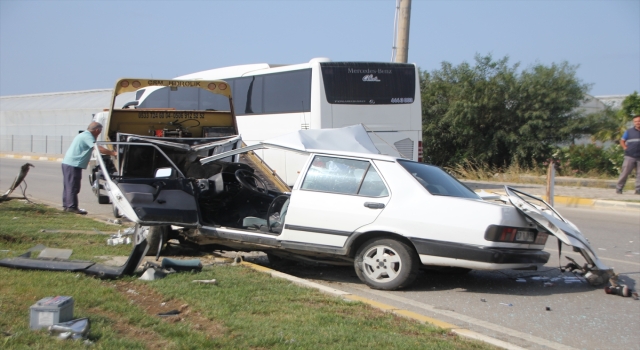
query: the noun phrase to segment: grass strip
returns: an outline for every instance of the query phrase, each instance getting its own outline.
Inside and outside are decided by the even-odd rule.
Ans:
[[[81,341],[61,341],[49,336],[45,331],[30,331],[29,326],[29,307],[45,296],[72,295],[75,301],[74,318],[87,317],[91,320],[90,338],[95,349],[194,349],[209,348],[232,349],[466,349],[487,349],[492,348],[483,343],[462,339],[446,330],[408,320],[370,307],[358,302],[349,302],[263,274],[242,266],[213,265],[196,274],[186,273],[172,274],[161,280],[141,281],[134,277],[126,277],[115,281],[101,280],[77,273],[16,270],[0,267],[0,349],[73,349],[87,348]],[[73,249],[72,259],[95,260],[104,255],[128,255],[132,246],[106,246],[106,235],[61,232],[57,233],[40,232],[44,229],[64,231],[73,230],[91,230],[113,231],[113,227],[93,220],[42,206],[15,201],[0,203],[0,249],[6,257],[16,255],[37,244],[58,248]],[[217,285],[192,283],[196,279],[215,279],[219,281]],[[158,313],[176,309],[181,312],[177,316],[159,317]]]

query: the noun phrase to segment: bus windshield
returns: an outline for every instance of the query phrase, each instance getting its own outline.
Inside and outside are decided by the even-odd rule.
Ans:
[[[320,63],[327,101],[332,104],[406,104],[414,102],[416,77],[415,66],[411,64],[387,63],[347,62],[325,62]]]

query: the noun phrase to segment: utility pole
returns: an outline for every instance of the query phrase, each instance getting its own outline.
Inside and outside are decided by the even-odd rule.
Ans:
[[[397,53],[395,56],[395,62],[402,63],[408,63],[408,54],[409,34],[410,24],[411,4],[411,0],[398,0],[399,8],[398,18],[397,39],[397,46],[396,44]]]

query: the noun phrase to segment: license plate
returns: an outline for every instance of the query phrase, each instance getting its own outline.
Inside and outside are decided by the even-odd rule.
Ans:
[[[535,235],[534,232],[528,231],[517,231],[515,239],[516,242],[534,242]]]

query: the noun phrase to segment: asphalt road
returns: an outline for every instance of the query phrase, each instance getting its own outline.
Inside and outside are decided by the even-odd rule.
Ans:
[[[546,249],[553,254],[543,271],[513,271],[488,272],[474,271],[465,275],[449,275],[423,271],[412,287],[403,291],[387,292],[371,290],[359,281],[351,267],[312,266],[297,264],[278,269],[283,272],[442,320],[529,349],[592,349],[613,348],[636,349],[640,347],[640,301],[606,294],[602,290],[575,279],[573,274],[559,271],[557,244],[555,238],[550,238]],[[640,288],[640,212],[567,208],[557,207],[559,211],[578,226],[590,241],[604,263],[614,268],[620,275],[620,281],[635,289]],[[40,202],[60,207],[62,187],[60,163],[29,160],[36,167],[31,169],[26,179],[28,196]],[[88,184],[86,170],[80,196],[80,207],[88,210],[91,216],[103,219],[112,218],[110,205],[99,205]],[[5,193],[25,160],[0,158],[0,192]],[[566,264],[565,255],[575,258],[580,263],[584,262],[580,256],[564,246],[562,253],[562,265]],[[19,188],[12,196],[21,196]]]
[[[28,198],[37,200],[39,202],[55,207],[62,208],[62,188],[63,190],[61,163],[48,161],[14,159],[8,158],[0,158],[0,193],[3,193],[9,189],[23,164],[30,163],[34,165],[30,170],[25,179],[27,185],[25,192]],[[112,206],[98,204],[97,199],[92,191],[88,179],[89,171],[84,169],[79,198],[79,207],[88,211],[91,216],[102,219],[113,219],[112,210]],[[11,195],[11,197],[22,197],[22,192],[19,187]]]
[[[615,347],[637,349],[640,345],[640,301],[606,294],[601,287],[596,288],[575,279],[575,274],[559,271],[557,240],[550,237],[546,249],[553,255],[543,271],[520,271],[510,270],[495,272],[474,271],[465,275],[449,275],[423,271],[411,288],[401,291],[388,292],[372,290],[360,282],[351,267],[307,266],[298,264],[278,269],[283,272],[388,304],[442,320],[529,349],[602,349]],[[640,213],[568,208],[556,208],[567,218],[576,224],[589,239],[602,261],[620,274],[620,281],[635,289],[640,287]],[[562,264],[569,262],[563,256],[569,256],[584,264],[582,257],[564,246],[562,252]],[[546,282],[554,285],[545,287]]]

